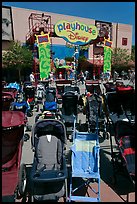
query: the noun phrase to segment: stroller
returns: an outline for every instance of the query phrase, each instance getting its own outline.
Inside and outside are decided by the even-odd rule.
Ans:
[[[30,107],[28,103],[23,99],[23,95],[21,93],[17,95],[16,99],[17,100],[12,103],[11,104],[11,110],[18,111],[22,111],[24,114],[29,115],[30,111]]]
[[[23,99],[23,93],[22,95],[21,93],[17,95],[16,100],[16,102],[15,100],[12,104],[11,102],[10,110],[16,111],[20,111],[24,113],[25,121],[25,123],[26,131],[30,131],[31,129],[31,127],[28,123],[28,118],[26,117],[31,117],[33,114],[28,103]]]
[[[64,85],[64,93],[70,91],[76,92],[76,93],[80,94],[80,90],[78,86],[72,85],[74,86],[70,85]]]
[[[104,95],[104,100],[106,108],[106,114],[108,122],[113,124],[114,123],[118,120],[127,120],[131,122],[134,122],[135,108],[135,92],[133,88],[133,87],[118,86],[115,92],[109,92]]]
[[[117,86],[116,90],[117,96],[120,101],[121,106],[124,113],[129,121],[134,123],[135,121],[135,91],[133,87],[131,86],[126,86],[122,85],[124,86],[120,85],[122,86]]]
[[[99,165],[100,167],[99,160],[99,150],[100,152],[99,139],[97,133],[79,132],[74,128],[73,137],[73,144],[71,147],[72,154],[71,158],[72,168],[72,172],[70,178],[70,187],[69,202],[73,201],[92,202],[100,202],[100,178]]]
[[[21,85],[15,82],[13,83],[9,83],[8,86],[7,84],[5,88],[14,88],[19,92],[21,92]]]
[[[134,124],[129,122],[130,121],[124,121],[120,120],[115,122],[115,140],[119,150],[119,154],[113,151],[112,154],[112,158],[113,166],[116,167],[112,170],[114,170],[114,178],[116,182],[116,173],[118,173],[120,169],[117,164],[119,163],[119,159],[118,161],[119,157],[120,159],[122,169],[122,173],[124,173],[123,170],[125,170],[126,175],[127,179],[128,177],[133,184],[135,183],[135,122]]]
[[[23,143],[24,127],[25,123],[24,122],[24,115],[22,112],[10,111],[2,111],[2,198],[3,202],[15,202],[16,197],[21,197],[23,196],[25,192],[26,182],[26,169],[25,164],[21,164],[22,150]]]
[[[2,92],[2,110],[4,111],[6,111],[10,110],[11,103],[14,101],[14,94],[11,92]]]
[[[93,94],[94,93],[98,94],[99,96],[101,93],[100,83],[97,79],[97,81],[86,80],[85,83],[86,89],[86,93],[85,94],[89,92]]]
[[[39,105],[37,103],[35,95],[36,88],[33,86],[31,82],[24,82],[24,86],[23,89],[25,96],[25,100],[29,103],[31,111],[33,110],[36,105],[36,111],[39,111]]]
[[[77,121],[78,105],[78,94],[76,92],[70,91],[69,92],[65,92],[62,96],[62,114],[61,119],[65,125],[67,133],[67,135],[70,135],[72,132],[74,126],[74,123],[78,122]]]
[[[45,88],[43,84],[42,83],[38,83],[40,84],[37,84],[36,93],[37,100],[39,103],[42,102],[43,97],[44,99],[45,93]]]
[[[3,89],[2,87],[2,92],[12,93],[13,97],[14,98],[15,98],[18,92],[16,88],[13,88],[9,87],[11,88],[4,87]]]
[[[36,123],[35,124],[32,130],[32,146],[34,153],[34,159],[31,171],[30,178],[30,196],[32,201],[40,201],[49,200],[56,201],[60,198],[64,196],[64,198],[67,198],[67,170],[65,158],[65,149],[64,149],[67,141],[66,138],[66,132],[64,124],[60,121],[55,119],[43,119],[45,120],[40,120]]]
[[[47,87],[46,92],[45,98],[46,98],[44,102],[43,109],[43,111],[49,111],[56,112],[57,110],[56,94],[56,88],[52,87]]]
[[[111,92],[116,91],[116,84],[113,82],[106,82],[105,84],[104,82],[105,91],[107,92]]]
[[[87,124],[88,124],[90,132],[96,132],[98,134],[99,131],[102,131],[103,133],[103,137],[104,139],[108,139],[109,137],[109,133],[107,131],[107,119],[105,115],[105,113],[103,109],[102,100],[102,96],[96,95],[98,94],[94,94],[88,97],[87,98],[86,111],[87,109],[86,114]]]
[[[57,101],[60,105],[62,102],[62,96],[64,92],[64,87],[67,86],[71,86],[73,81],[74,80],[69,80],[63,79],[61,80],[56,80],[56,85],[57,95],[56,93],[57,97]]]

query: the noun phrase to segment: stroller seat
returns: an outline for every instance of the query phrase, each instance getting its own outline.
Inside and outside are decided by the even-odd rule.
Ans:
[[[71,146],[72,154],[72,159],[71,157],[72,163],[72,172],[70,180],[70,201],[78,201],[99,202],[100,200],[100,181],[99,162],[99,154],[100,148],[98,139],[98,135],[94,133],[80,132],[76,131],[75,133],[74,131],[73,145]],[[89,189],[91,189],[93,194],[94,193],[96,194],[92,197],[84,196],[83,195],[75,194],[78,189],[82,189],[82,186],[84,189],[85,185],[87,187],[86,191],[88,192]],[[82,178],[84,182],[80,185],[79,186],[74,188],[73,177],[78,178]],[[98,184],[97,185],[97,191],[91,187],[91,184],[94,179]]]
[[[34,154],[34,158],[30,176],[31,188],[31,194],[35,199],[40,200],[54,200],[63,196],[65,192],[65,188],[64,183],[67,177],[67,169],[66,165],[64,149],[64,145],[66,142],[66,135],[65,128],[63,123],[55,119],[42,119],[44,120],[40,120],[34,125],[34,129],[32,131],[32,145],[35,153]]]

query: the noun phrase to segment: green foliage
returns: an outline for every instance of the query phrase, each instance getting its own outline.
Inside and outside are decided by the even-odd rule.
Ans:
[[[115,47],[112,51],[112,62],[113,66],[117,66],[115,67],[119,66],[123,66],[127,65],[130,61],[131,59],[131,55],[129,54],[127,49],[123,49],[119,48],[116,49]]]
[[[132,48],[131,54],[131,58],[133,61],[134,63],[135,61],[135,45],[133,45]]]
[[[2,57],[2,61],[4,68],[10,69],[9,68],[13,69],[17,69],[19,73],[19,79],[21,76],[20,77],[21,70],[22,70],[27,67],[30,68],[32,67],[33,59],[32,51],[30,51],[27,47],[20,45],[22,44],[18,41],[12,41],[11,45],[10,46],[8,51],[4,53],[3,53]]]
[[[113,47],[112,54],[112,71],[115,69],[119,74],[122,70],[127,71],[129,69],[129,65],[131,61],[131,53],[130,55],[127,49],[116,48],[118,49],[114,48]]]

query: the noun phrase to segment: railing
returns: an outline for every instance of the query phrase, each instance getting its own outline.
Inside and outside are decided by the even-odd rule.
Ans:
[[[35,35],[33,34],[40,34],[40,29],[45,29],[43,30],[46,34],[46,32],[50,32],[50,34],[54,33],[54,25],[53,24],[49,25],[51,24],[44,25],[44,28],[43,25],[40,23],[36,23],[30,30],[27,34],[26,37],[26,41],[27,41],[33,36]]]

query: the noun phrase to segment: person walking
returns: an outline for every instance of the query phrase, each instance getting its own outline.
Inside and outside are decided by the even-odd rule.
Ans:
[[[35,79],[33,71],[30,75],[30,82],[33,82],[31,83],[35,82]]]
[[[84,83],[84,74],[82,70],[80,73],[80,81],[82,82],[82,86]]]

